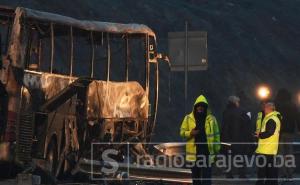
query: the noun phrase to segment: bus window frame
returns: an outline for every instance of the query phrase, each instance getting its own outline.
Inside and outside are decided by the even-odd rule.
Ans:
[[[95,59],[95,34],[99,34],[106,35],[106,39],[107,43],[106,48],[107,48],[106,73],[106,77],[105,81],[110,81],[111,76],[110,71],[112,70],[111,65],[111,49],[110,45],[111,45],[110,41],[111,37],[121,34],[116,34],[108,32],[100,32],[90,31],[78,28],[74,28],[73,26],[66,26],[66,30],[69,29],[69,41],[70,49],[69,47],[70,52],[69,65],[69,75],[65,76],[76,77],[80,77],[75,75],[74,74],[74,38],[78,37],[74,33],[74,29],[77,29],[81,31],[85,31],[89,32],[90,44],[91,48],[89,64],[89,69],[90,77],[94,79],[95,71],[95,65],[94,67]],[[145,82],[141,84],[148,94],[149,85],[150,65],[149,59],[150,57],[150,48],[149,43],[150,45],[150,39],[154,39],[148,34],[132,34],[124,33],[123,36],[125,48],[125,54],[124,59],[125,65],[124,80],[121,81],[128,82],[129,80],[129,69],[132,61],[131,56],[130,40],[133,38],[144,39],[144,55],[145,69],[140,69],[145,71],[144,78]],[[51,51],[50,56],[50,69],[49,73],[53,74],[53,68],[55,53],[55,25],[64,26],[66,25],[57,24],[50,22],[48,24],[50,28]],[[40,68],[42,62],[41,58],[42,46],[43,38],[50,38],[46,36],[39,39],[39,48],[38,65],[39,71],[44,72],[48,71],[42,71]],[[37,24],[45,24],[45,22],[37,22]],[[26,63],[26,67],[28,70],[28,63]]]
[[[7,55],[9,45],[9,41],[11,33],[12,25],[13,27],[13,22],[14,18],[13,17],[0,17],[0,23],[3,27],[7,27],[5,33],[6,31],[6,35],[4,36],[0,36],[2,37],[0,41],[0,55]],[[2,42],[4,38],[5,36],[4,50],[3,47]],[[5,20],[3,19],[5,18]]]

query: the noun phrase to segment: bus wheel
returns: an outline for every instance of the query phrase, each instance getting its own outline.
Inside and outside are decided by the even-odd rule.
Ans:
[[[50,173],[50,175],[54,178],[56,178],[56,175],[58,163],[58,158],[57,145],[55,141],[56,140],[52,140],[48,146],[47,154],[46,159],[48,163],[48,169]]]

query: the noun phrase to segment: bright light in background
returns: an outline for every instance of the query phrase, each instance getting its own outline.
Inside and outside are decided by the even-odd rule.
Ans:
[[[300,104],[300,91],[297,95],[297,99],[299,106]]]
[[[257,93],[257,94],[260,99],[267,99],[270,95],[270,89],[266,86],[260,86],[259,88],[258,86]]]

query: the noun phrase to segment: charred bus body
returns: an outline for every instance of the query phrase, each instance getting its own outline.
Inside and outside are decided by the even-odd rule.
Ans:
[[[1,85],[6,98],[1,103],[1,112],[7,117],[0,123],[5,125],[2,134],[2,142],[9,143],[8,147],[13,148],[14,156],[12,160],[25,166],[31,163],[33,158],[43,159],[49,162],[49,169],[56,176],[62,172],[68,170],[82,157],[90,155],[90,145],[91,141],[102,142],[115,142],[124,143],[132,141],[145,142],[149,141],[155,124],[156,118],[158,94],[158,69],[155,33],[145,25],[133,24],[121,24],[91,21],[81,21],[68,17],[20,7],[13,9],[1,7],[0,11],[2,54]]]

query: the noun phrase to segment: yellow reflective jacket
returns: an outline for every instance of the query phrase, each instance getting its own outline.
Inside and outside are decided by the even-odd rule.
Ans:
[[[261,132],[261,128],[263,120],[263,113],[262,112],[258,112],[257,116],[256,125],[256,132]],[[274,112],[281,120],[282,118],[282,116],[279,112],[275,111]]]
[[[259,139],[258,144],[258,146],[256,150],[256,153],[260,154],[275,155],[278,153],[279,139],[281,123],[280,119],[278,116],[279,113],[275,111],[272,112],[265,116],[262,122],[261,128],[261,132],[265,132],[266,130],[266,126],[267,122],[271,119],[276,123],[276,127],[275,131],[273,135],[267,138],[263,139]]]
[[[220,147],[220,136],[218,124],[216,118],[212,115],[210,111],[208,109],[208,111],[205,123],[205,131],[207,139],[208,147],[209,152],[211,156],[211,162],[215,161],[214,160],[215,155],[219,153]],[[180,132],[180,136],[185,139],[186,139],[186,160],[189,161],[195,161],[196,159],[196,148],[195,141],[194,137],[189,136],[191,132],[196,126],[196,122],[194,117],[193,110],[190,114],[186,115],[181,125]],[[194,104],[195,105],[198,103],[203,102],[207,104],[209,104],[208,103],[206,99],[203,95],[200,95],[196,100]]]
[[[263,119],[262,120],[263,116],[263,112],[258,112],[257,116],[256,125],[256,132],[260,132],[261,128],[262,121]]]

